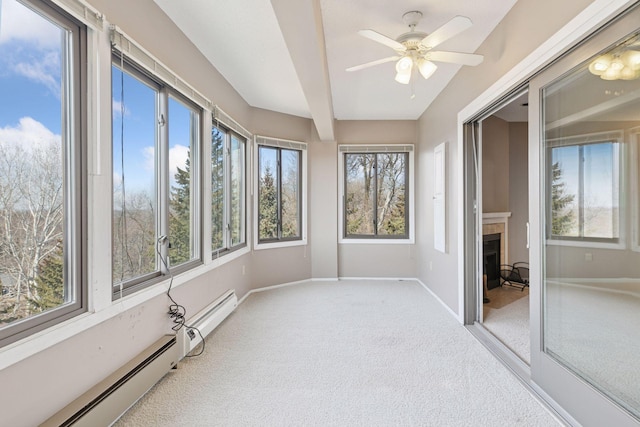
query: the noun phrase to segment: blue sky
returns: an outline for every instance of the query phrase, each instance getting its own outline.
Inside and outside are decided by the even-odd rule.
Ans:
[[[156,110],[157,91],[127,73],[122,73],[118,67],[112,67],[113,115],[113,136],[114,182],[119,183],[121,179],[121,149],[124,148],[126,190],[153,192],[154,174],[154,167],[156,152],[155,144],[157,115]],[[170,96],[168,121],[169,127],[169,176],[172,183],[178,167],[184,168],[189,153],[191,116],[190,111],[180,102]],[[124,147],[121,147],[122,134],[124,131]],[[124,93],[120,89],[124,86]],[[121,101],[124,94],[124,103]]]
[[[59,141],[61,108],[60,103],[60,29],[14,0],[0,0],[0,91],[2,95],[0,103],[0,142],[14,144],[36,143],[43,141]]]
[[[27,146],[45,141],[59,143],[61,130],[61,102],[60,97],[62,32],[58,27],[15,0],[0,0],[0,143]],[[133,191],[149,189],[153,181],[155,120],[153,93],[148,87],[125,80],[125,167],[128,189]],[[188,154],[190,117],[188,111],[178,101],[170,100],[171,121],[170,132],[170,175],[172,179],[178,166],[183,167]],[[120,126],[120,103],[114,102],[114,125]],[[119,149],[119,135],[114,134],[114,152]],[[118,86],[117,91],[118,101],[120,96]]]

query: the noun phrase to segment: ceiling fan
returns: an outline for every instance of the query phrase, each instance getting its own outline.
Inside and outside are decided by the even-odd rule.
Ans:
[[[456,16],[430,34],[414,30],[423,15],[418,11],[409,11],[402,16],[403,22],[409,26],[410,31],[399,36],[395,40],[371,29],[363,29],[358,32],[361,36],[395,49],[396,55],[348,68],[345,71],[354,71],[389,62],[396,61],[396,75],[395,80],[403,84],[409,84],[413,69],[417,68],[422,76],[427,79],[436,71],[437,65],[433,62],[443,62],[474,66],[479,64],[484,60],[482,55],[466,53],[432,50],[438,45],[471,27],[472,23],[468,17]]]

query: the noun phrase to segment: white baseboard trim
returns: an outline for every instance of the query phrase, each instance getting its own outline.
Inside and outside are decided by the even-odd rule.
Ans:
[[[464,324],[461,316],[456,313],[438,296],[423,282],[419,278],[397,277],[339,277],[337,278],[314,278],[275,285],[268,286],[251,290],[248,292],[239,300],[238,305],[242,304],[247,297],[251,294],[275,289],[303,284],[311,282],[337,282],[343,280],[353,280],[388,281],[415,281],[419,284],[439,302],[459,323]]]
[[[239,300],[238,305],[240,305],[250,294],[271,290],[286,287],[298,285],[308,283],[314,281],[313,279],[307,279],[303,280],[284,283],[282,284],[274,285],[253,289],[249,291]]]
[[[415,279],[411,279],[416,281],[428,292],[451,314],[460,324],[464,324],[464,322],[461,315],[460,315],[456,313],[437,295],[424,283],[420,280],[420,279],[416,278]]]
[[[416,280],[416,279],[408,277],[344,277],[342,276],[337,279],[340,280],[359,280],[382,281],[409,281]]]

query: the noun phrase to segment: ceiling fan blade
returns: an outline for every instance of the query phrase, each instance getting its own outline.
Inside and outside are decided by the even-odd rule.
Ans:
[[[393,57],[389,57],[370,62],[355,66],[347,68],[346,71],[355,71],[381,64],[398,60],[401,57],[397,56],[391,56]]]
[[[424,38],[421,42],[423,46],[429,49],[433,48],[458,34],[472,26],[472,22],[469,18],[462,16],[456,16],[449,21]]]
[[[396,50],[405,51],[406,47],[400,43],[395,40],[388,37],[373,30],[368,29],[367,29],[357,31],[362,36],[374,41],[382,44],[392,48]]]
[[[459,64],[471,66],[479,65],[483,61],[484,57],[481,55],[475,54],[454,52],[444,51],[431,51],[426,54],[426,56],[429,60],[439,62],[443,62]]]

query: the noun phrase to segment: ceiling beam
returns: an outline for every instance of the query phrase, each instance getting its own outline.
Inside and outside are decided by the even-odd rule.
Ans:
[[[326,55],[324,34],[320,4],[320,0],[270,0],[273,8],[309,107],[310,112],[319,137],[321,141],[335,141],[334,117],[330,83]]]

